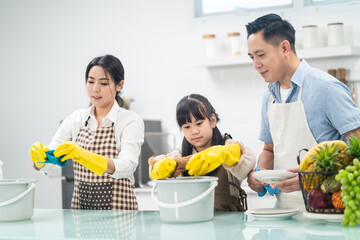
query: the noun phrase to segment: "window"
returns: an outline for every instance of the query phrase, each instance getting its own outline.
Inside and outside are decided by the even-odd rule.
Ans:
[[[223,14],[230,13],[236,13],[247,12],[257,10],[263,10],[285,8],[289,8],[293,6],[293,0],[279,0],[275,1],[263,0],[195,0],[195,17],[202,17],[206,16]]]
[[[330,4],[335,3],[350,2],[354,0],[304,0],[304,5],[306,6],[315,5]]]
[[[203,17],[219,15],[228,14],[236,14],[247,13],[257,11],[271,10],[275,10],[287,8],[294,8],[294,4],[296,3],[296,8],[306,7],[338,3],[348,3],[350,4],[355,2],[359,3],[360,0],[278,0],[274,1],[268,0],[194,0],[195,8],[195,18]]]

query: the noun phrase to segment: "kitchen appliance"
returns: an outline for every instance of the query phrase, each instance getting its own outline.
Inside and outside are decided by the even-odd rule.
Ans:
[[[36,179],[8,179],[4,180],[0,180],[0,221],[8,221],[23,220],[31,218],[33,214],[34,204],[34,193]]]
[[[153,200],[159,205],[160,211],[160,220],[167,222],[199,222],[212,220],[214,213],[214,190],[217,185],[218,177],[203,176],[198,177],[179,177],[172,179],[153,180],[154,184],[151,194]],[[158,199],[155,198],[155,189],[157,188]]]

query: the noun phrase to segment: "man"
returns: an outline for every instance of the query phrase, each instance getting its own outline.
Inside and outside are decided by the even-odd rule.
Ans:
[[[264,142],[264,148],[258,159],[258,168],[263,169],[288,170],[294,172],[299,171],[296,157],[299,150],[305,148],[310,148],[323,141],[330,140],[343,139],[351,134],[360,132],[360,111],[352,100],[348,88],[342,83],[328,74],[318,69],[310,67],[304,59],[298,59],[295,48],[295,30],[291,24],[276,14],[267,14],[246,25],[248,36],[248,54],[252,60],[255,68],[269,85],[263,97],[262,106],[261,129],[259,139]],[[304,206],[300,191],[300,186],[298,176],[270,186],[282,190],[277,196],[278,200],[276,207],[293,207],[300,203]],[[255,179],[252,175],[254,171],[248,174],[248,184],[255,192],[261,192],[266,184]]]

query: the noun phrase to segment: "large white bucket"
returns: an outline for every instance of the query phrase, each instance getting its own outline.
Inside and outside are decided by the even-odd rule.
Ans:
[[[152,190],[152,198],[159,205],[160,211],[160,219],[167,222],[195,222],[208,221],[212,219],[214,214],[214,190],[217,185],[218,177],[201,176],[199,177],[180,177],[172,179],[158,180],[153,180],[155,183]],[[158,200],[154,195],[155,189],[157,186]]]
[[[34,192],[36,179],[8,179],[4,180],[0,180],[0,221],[7,221],[22,220],[31,218],[33,214],[34,204]]]

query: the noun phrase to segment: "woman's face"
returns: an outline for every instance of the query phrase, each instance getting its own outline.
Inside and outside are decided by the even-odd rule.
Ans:
[[[98,108],[111,108],[115,100],[115,96],[117,92],[121,90],[123,84],[123,80],[115,87],[114,81],[110,75],[105,73],[104,69],[100,66],[95,66],[90,69],[87,80],[86,85],[87,92],[90,99],[93,105]]]
[[[215,128],[216,124],[216,118],[214,114],[213,113],[210,119],[210,121],[208,118],[204,119],[200,120],[202,119],[196,120],[191,114],[191,122],[187,122],[187,123],[182,125],[181,128],[184,135],[184,136],[189,143],[195,147],[198,152],[199,152],[208,148],[211,147],[211,143],[213,135],[213,128]]]

